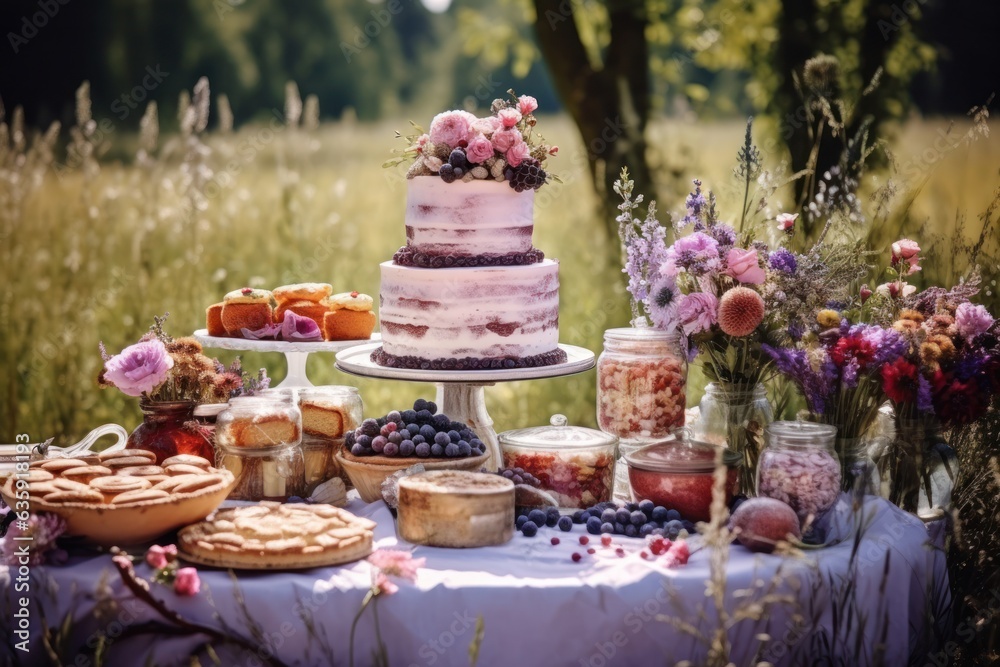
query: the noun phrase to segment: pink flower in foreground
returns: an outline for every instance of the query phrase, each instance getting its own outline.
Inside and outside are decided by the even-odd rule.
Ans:
[[[505,153],[518,141],[523,141],[522,137],[519,131],[515,130],[501,130],[493,133],[491,140],[495,150],[501,153]]]
[[[130,346],[105,362],[105,379],[128,396],[140,396],[144,393],[150,392],[166,380],[175,362],[160,340],[151,340]]]
[[[891,260],[893,266],[901,265],[904,261],[908,265],[905,271],[902,267],[898,268],[901,275],[908,275],[921,270],[919,263],[919,257],[920,247],[916,242],[908,239],[902,239],[892,244],[891,249]]]
[[[307,317],[298,315],[291,311],[286,311],[281,328],[281,334],[283,339],[287,341],[307,341],[322,340],[323,336],[318,324],[312,319]]]
[[[979,335],[987,332],[993,325],[995,320],[984,306],[966,302],[959,305],[956,310],[955,315],[955,322],[959,332],[965,338],[970,341]]]
[[[530,114],[538,108],[537,99],[531,96],[523,95],[518,98],[518,109],[522,115],[526,115]]]
[[[781,231],[791,233],[794,231],[794,227],[798,214],[782,213],[777,216],[777,228]]]
[[[739,282],[749,284],[763,284],[765,280],[765,272],[760,268],[756,249],[745,250],[740,248],[731,248],[727,256],[727,267],[726,274],[734,278]]]
[[[899,282],[894,281],[877,286],[876,291],[881,294],[893,298],[906,297],[916,292],[917,288],[913,285],[903,283],[901,288]]]
[[[476,133],[480,133],[487,136],[491,135],[496,131],[502,129],[502,122],[495,116],[490,116],[483,118],[478,118],[472,123],[471,130]]]
[[[436,115],[432,121],[429,132],[430,140],[436,144],[444,144],[451,148],[458,147],[461,143],[469,141],[471,137],[471,126],[477,119],[474,115],[465,111],[458,110],[444,112]]]
[[[859,293],[863,305],[871,296],[873,292],[868,286],[869,285],[865,284],[861,286]]]
[[[158,545],[152,545],[147,551],[145,555],[146,564],[155,569],[160,569],[166,567],[168,564],[167,556],[163,547]]]
[[[494,153],[493,143],[482,134],[477,134],[469,143],[466,151],[466,155],[469,161],[475,164],[480,164],[493,157]]]
[[[416,145],[418,152],[422,152],[424,147],[429,140],[429,135],[425,133],[418,137],[416,141]]]
[[[520,139],[519,139],[506,151],[506,160],[509,165],[513,167],[519,166],[521,162],[530,157],[530,148],[527,143]]]
[[[505,128],[513,128],[521,121],[522,115],[517,109],[510,108],[500,109],[497,115]]]
[[[425,564],[426,558],[413,559],[411,552],[386,549],[378,549],[367,558],[368,562],[378,570],[375,579],[376,586],[385,594],[394,594],[399,588],[388,578],[392,576],[401,578],[412,582],[416,580],[417,572]]]
[[[174,581],[174,590],[177,595],[186,596],[192,596],[197,594],[200,589],[200,579],[197,570],[193,567],[186,567],[177,570]]]
[[[677,317],[684,333],[689,336],[709,330],[717,320],[718,300],[713,294],[705,292],[695,292],[682,297],[678,307]]]

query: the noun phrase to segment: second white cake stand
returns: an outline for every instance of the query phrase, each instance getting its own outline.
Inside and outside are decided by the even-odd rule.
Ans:
[[[511,369],[451,371],[391,368],[378,365],[370,359],[370,355],[381,343],[375,343],[346,349],[337,354],[336,368],[346,373],[364,377],[421,382],[434,382],[437,386],[436,402],[440,411],[454,420],[468,424],[485,444],[489,456],[487,468],[498,471],[503,462],[492,418],[488,414],[485,399],[485,387],[504,382],[561,377],[584,372],[595,366],[595,353],[581,347],[562,344],[558,347],[566,353],[568,359],[563,363],[540,367]]]
[[[381,340],[380,334],[375,332],[370,339],[342,341],[293,341],[259,340],[231,337],[217,337],[209,336],[206,329],[195,330],[193,336],[204,347],[230,350],[283,353],[286,358],[287,368],[286,378],[276,387],[313,387],[307,376],[306,367],[309,354],[316,352],[338,352],[358,346],[369,346],[373,343]]]

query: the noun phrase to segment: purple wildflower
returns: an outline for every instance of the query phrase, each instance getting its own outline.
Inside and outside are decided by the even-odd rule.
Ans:
[[[652,283],[647,303],[647,311],[655,328],[665,330],[673,330],[678,326],[677,315],[682,295],[673,278],[669,276],[661,276]]]
[[[31,514],[26,528],[19,527],[19,521],[11,524],[6,535],[0,541],[0,562],[13,567],[20,564],[17,545],[29,544],[29,565],[40,565],[47,562],[57,564],[65,562],[68,556],[64,550],[57,548],[56,540],[66,531],[66,522],[60,516],[45,512]],[[30,537],[30,541],[18,541],[18,537]],[[4,508],[3,515],[11,509]]]
[[[800,341],[805,332],[806,329],[802,322],[796,319],[794,319],[789,322],[787,329],[787,333],[791,340],[795,342]]]
[[[707,231],[716,241],[720,247],[724,248],[734,246],[736,242],[736,232],[730,225],[723,223],[717,223],[709,228]]]
[[[686,214],[681,220],[677,227],[679,231],[685,228],[689,225],[695,225],[696,231],[702,231],[704,227],[703,219],[707,201],[701,190],[702,182],[698,179],[694,179],[695,190],[687,196],[685,203],[686,207]]]
[[[795,273],[797,269],[797,260],[794,254],[786,249],[782,248],[771,253],[769,257],[769,264],[771,269],[786,274],[791,275]]]
[[[678,238],[668,251],[669,259],[675,267],[682,269],[695,276],[701,276],[718,270],[721,266],[718,241],[703,232],[696,232],[687,236]]]
[[[918,373],[917,409],[929,414],[933,414],[934,410],[932,394],[932,387],[931,383],[922,373]]]
[[[985,307],[967,302],[959,305],[955,312],[955,322],[959,332],[966,340],[971,341],[977,336],[987,332],[994,325],[994,319]]]

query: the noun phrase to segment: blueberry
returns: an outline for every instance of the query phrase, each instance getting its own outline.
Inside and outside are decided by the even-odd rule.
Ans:
[[[668,511],[665,507],[657,506],[656,508],[655,506],[651,515],[652,520],[657,523],[663,523],[669,520],[668,517]]]
[[[686,520],[681,522],[683,529],[692,534],[696,531],[694,523]]]
[[[404,438],[400,432],[396,431],[389,434],[387,438],[389,442],[398,446],[403,442]]]
[[[419,434],[420,432],[420,426],[415,423],[410,423],[406,425],[405,430],[410,434],[411,438]]]
[[[435,457],[439,457],[444,456],[444,447],[436,443],[431,446],[431,451],[430,449],[431,456]]]
[[[306,501],[305,499],[299,496],[290,496],[286,501],[287,503],[292,504],[296,504],[305,503]]]
[[[600,517],[590,516],[586,522],[586,528],[588,533],[596,535],[602,532],[602,523]]]
[[[516,467],[512,469],[514,473],[519,475],[523,475],[525,471],[524,470],[524,469],[520,467]]]
[[[571,519],[572,523],[577,524],[582,524],[586,522],[590,515],[583,510],[575,511]]]
[[[471,430],[467,428],[461,428],[463,429],[458,429],[461,437],[463,440],[470,441],[476,438],[475,433]]]
[[[444,447],[444,452],[446,457],[457,457],[459,454],[459,450],[458,446],[454,443],[450,443]]]
[[[678,521],[682,519],[680,512],[674,509],[667,510],[667,514],[666,521]]]
[[[361,428],[362,433],[370,437],[374,437],[379,435],[380,427],[375,419],[368,418],[363,421],[360,428]]]
[[[614,530],[614,534],[623,535],[627,534],[625,529],[626,524],[619,522],[615,522],[613,525]],[[630,525],[632,524],[627,524]]]
[[[521,530],[522,534],[526,537],[532,537],[536,535],[538,530],[538,526],[532,521],[528,520],[521,526]]]
[[[639,535],[639,531],[636,525],[632,524],[628,524],[624,526],[624,534],[628,537],[636,537]]]
[[[416,400],[413,405],[413,411],[419,412],[427,409],[428,402],[424,399],[421,398]]]
[[[666,537],[671,540],[676,540],[683,527],[680,521],[674,520],[670,520],[664,527],[664,532]]]
[[[472,447],[477,448],[484,449],[484,444],[480,439],[476,438],[472,438],[469,442]]]
[[[433,415],[437,413],[438,407],[436,403],[432,401],[427,401],[426,405],[426,409]]]
[[[466,425],[460,422],[456,421],[451,421],[449,425],[449,429],[460,433],[468,429]],[[469,439],[464,437],[461,439]]]
[[[524,482],[524,478],[520,475],[516,475],[516,474],[511,477],[512,482],[516,485],[525,483]]]
[[[452,443],[450,439],[446,433],[438,432],[433,438],[433,442],[444,447]]]
[[[415,453],[418,457],[425,458],[429,457],[431,454],[431,446],[424,442],[415,445]]]
[[[568,532],[572,530],[574,522],[569,516],[564,516],[559,518],[557,525],[560,530],[564,532]]]
[[[656,524],[652,523],[646,523],[639,527],[639,535],[642,537],[646,537],[652,534],[657,528]]]
[[[391,422],[399,423],[402,419],[400,411],[390,411],[386,416],[387,420]]]
[[[468,162],[465,152],[460,148],[456,148],[449,154],[448,162],[454,167],[463,169],[467,166]]]
[[[416,417],[416,422],[420,424],[426,424],[430,423],[434,416],[428,410],[424,409],[417,412]]]
[[[561,515],[558,508],[554,507],[551,507],[546,510],[547,521],[546,522],[550,527],[556,525]]]
[[[416,445],[422,444],[427,442],[425,438],[421,435],[416,435],[411,438],[411,439],[414,443]]]
[[[431,443],[435,442],[435,436],[437,435],[437,431],[430,425],[425,424],[419,428],[419,435],[423,437],[426,442]]]
[[[599,532],[602,533],[614,534],[615,530],[614,524],[607,522],[605,522],[600,525]]]
[[[363,448],[370,448],[372,441],[372,437],[366,434],[356,436],[356,444],[360,445]]]
[[[646,523],[648,519],[646,515],[642,510],[636,510],[630,513],[630,523],[637,527],[642,525]]]
[[[352,448],[355,442],[356,435],[355,431],[348,431],[344,437],[344,443],[347,448],[350,449]]]
[[[380,435],[373,438],[371,443],[371,447],[374,451],[378,453],[382,453],[388,441],[385,437]]]
[[[547,515],[545,511],[541,509],[532,509],[528,515],[529,519],[537,525],[545,525],[547,517]]]
[[[466,442],[463,441],[458,443],[459,456],[467,457],[471,455],[472,450],[470,445]]]
[[[355,456],[363,456],[366,450],[364,446],[359,443],[355,443],[351,449],[351,453]]]
[[[416,410],[411,409],[409,410],[405,410],[401,412],[401,418],[406,424],[410,424],[416,421]]]
[[[412,457],[415,452],[415,446],[412,441],[407,439],[402,441],[399,445],[399,455],[402,457]]]
[[[628,524],[631,519],[631,512],[633,511],[626,508],[618,509],[615,516],[615,522],[623,524]]]
[[[638,503],[638,510],[641,511],[649,517],[651,517],[653,511],[655,506],[651,500],[644,500]]]
[[[624,505],[624,509],[628,510],[630,513],[639,509],[638,503],[634,502],[629,502]]]
[[[520,530],[527,521],[529,520],[527,515],[523,515],[518,516],[515,523],[516,529]]]
[[[456,443],[456,444],[462,440],[461,436],[458,432],[454,430],[447,431],[447,435],[452,442]]]
[[[442,431],[446,431],[450,423],[450,421],[446,415],[441,414],[437,414],[432,417],[431,423],[437,430]]]
[[[508,469],[506,469],[501,472],[501,476],[505,477],[505,478],[509,479],[513,478],[514,474],[512,470]]]
[[[385,444],[383,451],[383,455],[387,456],[392,457],[396,456],[399,452],[399,446],[391,441]]]
[[[615,509],[610,508],[604,509],[600,516],[603,523],[614,523],[616,519],[616,514]]]
[[[387,424],[389,422],[384,418],[386,417],[380,417],[376,419],[377,426],[378,424],[379,429]]]

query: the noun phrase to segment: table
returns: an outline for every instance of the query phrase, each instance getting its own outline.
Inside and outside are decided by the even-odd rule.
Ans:
[[[485,625],[478,665],[580,665],[584,666],[670,664],[684,659],[704,663],[708,646],[656,617],[666,614],[706,633],[716,626],[716,614],[707,604],[704,584],[710,573],[710,554],[692,538],[693,555],[686,566],[668,570],[639,557],[640,539],[616,538],[631,552],[624,559],[597,544],[597,553],[574,564],[570,553],[584,550],[577,541],[584,528],[576,525],[570,534],[544,528],[534,539],[518,535],[507,545],[468,551],[415,547],[414,555],[428,559],[415,584],[401,583],[397,594],[378,598],[378,611],[391,665],[469,665],[468,651],[480,615]],[[843,496],[827,521],[828,537],[845,541],[796,557],[757,555],[733,545],[725,571],[727,610],[747,601],[738,591],[752,589],[756,600],[766,591],[795,597],[798,603],[768,606],[759,619],[738,623],[728,633],[735,665],[750,664],[755,652],[776,664],[801,664],[803,655],[815,656],[824,635],[836,653],[854,656],[846,637],[834,633],[836,609],[868,618],[861,628],[867,654],[857,665],[871,659],[881,641],[886,664],[904,665],[911,652],[927,653],[924,611],[929,607],[940,617],[950,605],[943,551],[931,545],[924,524],[881,499],[866,497],[862,511],[867,524],[851,566],[853,523],[848,496]],[[258,655],[223,658],[223,664],[258,665],[271,650],[287,664],[329,664],[316,637],[325,635],[336,664],[347,665],[349,627],[372,580],[369,565],[363,563],[291,573],[240,573],[237,584],[258,627]],[[106,555],[76,555],[66,567],[35,568],[33,596],[52,625],[72,609],[75,629],[69,642],[69,665],[75,653],[103,629],[110,637],[156,616],[129,596]],[[221,620],[244,635],[251,634],[234,596],[234,582],[225,571],[201,570],[203,593],[191,598],[176,597],[170,588],[153,584],[154,593],[182,616],[219,626]],[[175,664],[198,642],[191,638],[111,640],[109,664],[140,665],[152,654],[157,664]],[[382,502],[366,505],[354,498],[349,509],[377,521],[377,547],[413,548],[396,538],[392,517]],[[358,623],[357,664],[367,664],[374,642],[371,607]],[[96,590],[124,601],[116,611],[98,621],[94,614]],[[30,656],[41,656],[39,613],[35,611]],[[0,566],[0,587],[12,598],[12,572]],[[309,610],[316,629],[311,633],[301,615]],[[762,647],[755,638],[764,631],[774,639]],[[137,562],[137,573],[148,578],[150,568]],[[7,607],[0,624],[9,626],[13,620]]]

